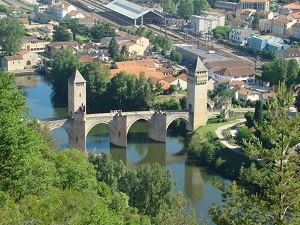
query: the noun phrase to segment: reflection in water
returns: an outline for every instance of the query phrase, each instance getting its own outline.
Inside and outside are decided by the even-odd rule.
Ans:
[[[32,88],[37,86],[39,80],[37,75],[28,75],[24,76],[15,76],[15,85],[20,88]]]
[[[128,149],[111,146],[108,126],[104,124],[100,124],[91,129],[87,137],[87,151],[93,151],[96,147],[96,153],[110,152],[114,160],[122,160],[127,167],[131,168],[138,165],[146,163],[152,163],[156,162],[164,166],[172,171],[173,177],[177,182],[174,193],[181,191],[185,197],[190,198],[197,216],[199,216],[202,211],[205,221],[208,217],[207,210],[212,200],[216,202],[220,202],[220,191],[214,187],[209,180],[213,177],[203,168],[185,164],[185,156],[176,155],[184,146],[184,139],[171,131],[168,130],[167,143],[160,143],[152,141],[148,138],[147,127],[147,123],[138,121],[131,126],[128,135]],[[65,116],[67,115],[67,108],[54,108],[50,97],[52,92],[49,80],[41,76],[37,76],[31,80],[38,79],[38,85],[32,88],[23,86],[23,90],[27,93],[27,104],[32,110],[32,117],[40,119]],[[62,129],[55,129],[54,135],[62,140],[61,147],[63,148],[68,145],[68,134]],[[16,81],[16,83],[22,84]]]

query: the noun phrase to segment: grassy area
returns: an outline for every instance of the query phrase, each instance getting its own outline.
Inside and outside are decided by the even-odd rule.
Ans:
[[[235,122],[239,122],[237,121],[244,118],[244,116],[239,116],[237,117],[231,118],[225,122],[219,123],[209,124],[201,127],[196,130],[197,133],[202,134],[209,132],[213,132],[213,134],[217,137],[214,131],[218,128],[227,124],[233,123]]]
[[[156,97],[154,102],[156,103],[163,102],[170,100],[172,98],[173,98],[178,102],[180,101],[178,100],[184,96],[185,95],[179,94],[173,94],[169,95],[162,95],[156,96]]]

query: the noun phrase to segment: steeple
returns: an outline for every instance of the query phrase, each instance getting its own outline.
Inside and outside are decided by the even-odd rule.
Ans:
[[[76,69],[72,75],[68,80],[68,115],[73,118],[76,112],[84,112],[85,114],[86,102],[86,81],[82,76],[78,70]]]
[[[80,72],[79,72],[77,68],[76,69],[72,75],[68,80],[68,82],[73,83],[77,83],[86,82],[86,81],[82,76]]]
[[[200,58],[201,57],[197,57],[197,58],[192,65],[191,70],[191,71],[193,74],[197,74],[198,71],[198,73],[201,72],[205,72],[209,71],[207,69],[204,65]]]

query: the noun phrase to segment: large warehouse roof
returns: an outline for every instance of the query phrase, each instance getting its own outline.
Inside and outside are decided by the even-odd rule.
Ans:
[[[132,19],[136,19],[149,12],[150,11],[152,11],[149,8],[145,7],[129,2],[125,0],[116,0],[106,5],[105,7],[111,10],[119,13]]]

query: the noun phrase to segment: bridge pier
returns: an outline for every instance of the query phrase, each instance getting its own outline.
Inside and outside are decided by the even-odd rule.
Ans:
[[[118,113],[114,118],[115,122],[115,131],[113,134],[111,131],[110,135],[110,139],[112,144],[118,147],[127,147],[127,117],[126,115],[122,115],[122,113]]]
[[[74,118],[73,123],[74,121],[74,133],[73,137],[70,141],[69,143],[69,147],[71,147],[83,150],[84,152],[86,149],[86,115],[85,111],[81,112],[75,112]]]
[[[154,113],[151,120],[155,122],[154,123],[153,126],[149,126],[148,131],[148,135],[152,140],[160,142],[166,142],[167,136],[167,127],[166,121],[167,121],[166,117],[166,113],[164,112],[159,111]]]

